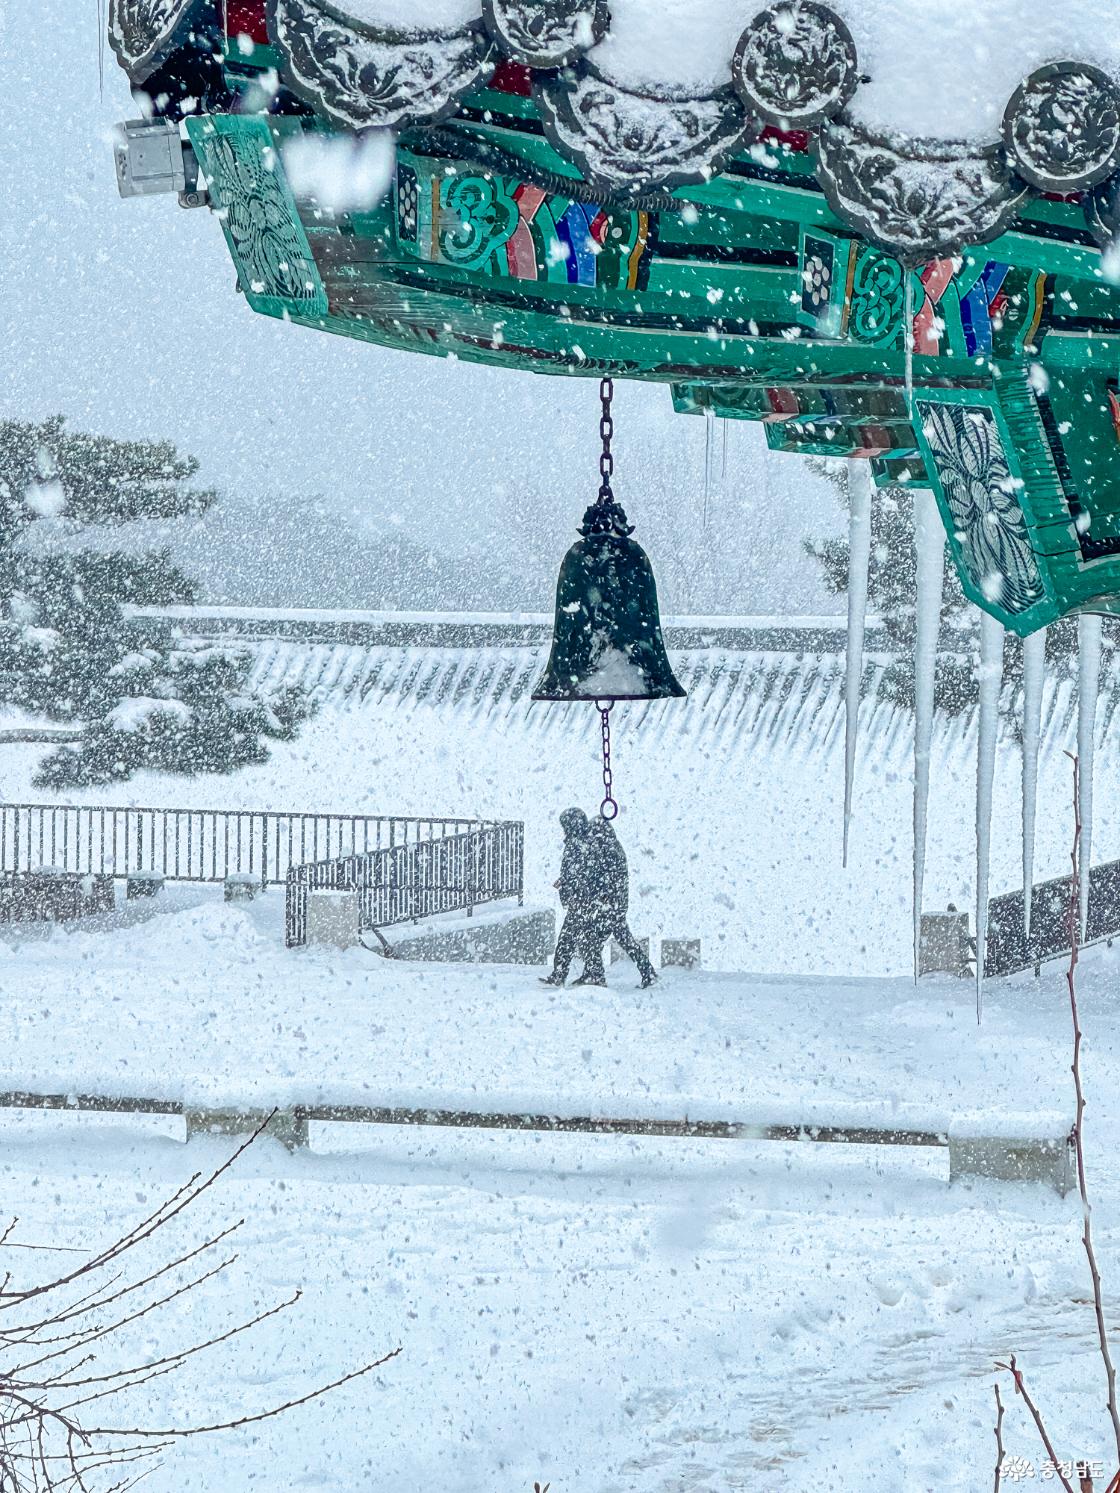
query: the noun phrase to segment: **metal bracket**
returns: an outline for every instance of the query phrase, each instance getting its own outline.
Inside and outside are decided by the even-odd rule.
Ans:
[[[165,119],[124,121],[119,127],[114,153],[119,194],[123,198],[175,192],[182,207],[208,206],[209,196],[205,189],[200,189],[198,163],[190,143],[182,139],[176,122]]]

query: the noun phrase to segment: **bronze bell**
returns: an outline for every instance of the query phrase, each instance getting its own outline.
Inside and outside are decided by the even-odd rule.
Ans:
[[[564,556],[557,586],[553,643],[548,664],[531,698],[535,701],[590,701],[649,700],[685,696],[685,692],[673,672],[663,643],[654,573],[642,547],[630,537],[633,531],[623,510],[607,490],[587,510],[579,531],[583,537]]]

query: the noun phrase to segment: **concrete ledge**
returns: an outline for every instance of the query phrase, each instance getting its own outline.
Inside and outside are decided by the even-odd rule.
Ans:
[[[133,900],[154,897],[164,890],[165,880],[163,873],[153,870],[134,870],[129,872],[126,881],[126,900]]]
[[[702,944],[700,938],[677,938],[661,937],[661,968],[676,967],[688,969],[700,969],[702,962]]]
[[[950,909],[943,912],[923,912],[920,921],[919,956],[919,975],[930,973],[947,973],[960,978],[968,977],[972,972],[973,949],[971,944],[968,913]]]
[[[261,889],[261,879],[259,875],[249,872],[235,872],[226,876],[223,883],[224,899],[227,902],[254,900]]]
[[[524,909],[515,907],[498,910],[481,908],[474,918],[457,917],[453,922],[433,921],[414,930],[387,929],[394,957],[422,961],[496,963],[537,966],[551,961],[556,939],[555,913],[550,909]]]
[[[187,1140],[196,1135],[247,1137],[262,1126],[268,1117],[269,1111],[250,1109],[199,1109],[184,1107],[182,1111],[185,1120]],[[276,1111],[264,1132],[266,1136],[279,1140],[289,1150],[308,1147],[309,1138],[307,1112],[299,1108]]]
[[[0,922],[68,921],[112,910],[115,903],[115,883],[111,875],[61,871],[53,867],[45,866],[29,872],[0,872]]]
[[[360,942],[360,900],[358,891],[309,889],[306,902],[306,946],[323,946],[343,949],[357,946]]]
[[[363,1124],[713,1139],[949,1148],[951,1183],[971,1176],[1016,1182],[1045,1182],[1064,1196],[1076,1185],[1069,1131],[1016,1135],[1012,1128],[1016,1120],[1025,1131],[1032,1127],[1022,1116],[1004,1116],[1005,1135],[981,1135],[974,1130],[976,1117],[968,1117],[946,1131],[850,1125],[744,1123],[722,1120],[495,1112],[365,1105],[320,1103],[277,1110],[265,1132],[292,1150],[309,1147],[310,1121]],[[140,1114],[183,1114],[187,1134],[246,1138],[263,1125],[271,1111],[257,1106],[202,1108],[173,1100],[133,1097],[11,1091],[0,1094],[0,1107]],[[988,1116],[988,1129],[1000,1129],[1000,1116]]]
[[[1073,1148],[1069,1133],[1049,1137],[975,1136],[957,1135],[949,1131],[950,1183],[972,1176],[1006,1181],[1047,1183],[1063,1196],[1074,1188]]]

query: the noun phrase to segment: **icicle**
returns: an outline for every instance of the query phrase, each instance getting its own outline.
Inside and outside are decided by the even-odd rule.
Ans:
[[[714,467],[714,441],[715,417],[712,409],[708,407],[705,411],[705,444],[703,510],[703,527],[708,528],[709,509]]]
[[[1080,777],[1080,809],[1081,827],[1079,872],[1080,882],[1080,913],[1081,937],[1085,938],[1089,900],[1093,820],[1093,794],[1096,714],[1101,650],[1101,619],[1099,615],[1080,615],[1078,620],[1079,670],[1079,691],[1077,745]]]
[[[1024,898],[1024,935],[1029,944],[1031,930],[1037,791],[1037,776],[1040,739],[1042,696],[1045,674],[1046,629],[1042,628],[1023,640],[1023,717],[1022,740],[1022,859]]]
[[[727,469],[729,420],[725,417],[721,422],[721,431],[722,435],[720,477],[721,486],[726,483]]]
[[[976,996],[977,1022],[981,1021],[984,971],[987,941],[991,822],[995,766],[999,719],[999,701],[1003,668],[1004,628],[1000,623],[986,613],[980,614],[979,714],[978,723],[976,814]]]
[[[849,548],[847,590],[848,597],[845,696],[846,713],[845,736],[845,773],[842,863],[847,865],[857,743],[860,688],[862,677],[869,573],[871,496],[873,484],[869,462],[847,463],[847,485],[849,509]]]
[[[915,704],[913,834],[913,950],[915,982],[918,976],[928,814],[930,755],[933,729],[935,676],[943,589],[945,536],[934,495],[929,489],[918,489],[914,498],[914,539],[917,568],[914,673]]]

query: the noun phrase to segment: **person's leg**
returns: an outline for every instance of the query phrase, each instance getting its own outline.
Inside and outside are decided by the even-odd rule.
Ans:
[[[581,985],[606,985],[603,955],[603,946],[607,935],[602,928],[593,924],[589,924],[582,937],[579,951],[584,961],[583,973],[574,983]]]
[[[649,986],[657,977],[653,965],[630,929],[627,922],[621,921],[613,930],[614,936],[622,949],[633,961],[638,969],[643,986]]]
[[[572,958],[576,950],[579,930],[577,919],[569,912],[564,917],[553,958],[553,969],[550,975],[542,978],[546,983],[562,985],[567,978]]]

